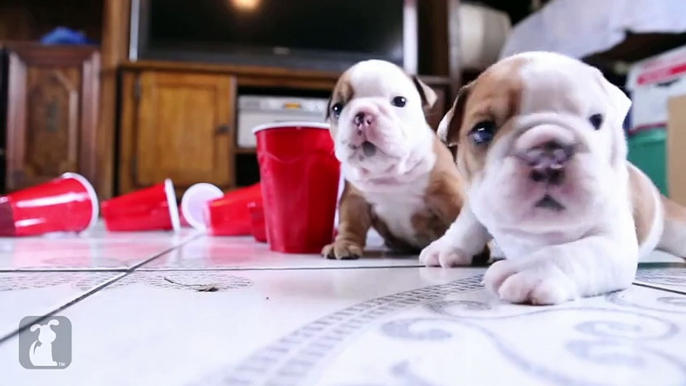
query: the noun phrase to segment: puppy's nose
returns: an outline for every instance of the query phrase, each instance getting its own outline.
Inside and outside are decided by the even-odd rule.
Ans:
[[[357,127],[360,130],[368,127],[371,126],[374,121],[374,117],[372,114],[365,112],[359,112],[355,115],[354,119],[354,123]]]
[[[551,141],[526,150],[522,157],[531,169],[529,177],[535,182],[542,182],[554,184],[558,184],[562,182],[564,175],[565,167],[575,154],[575,145],[564,145],[555,141]]]

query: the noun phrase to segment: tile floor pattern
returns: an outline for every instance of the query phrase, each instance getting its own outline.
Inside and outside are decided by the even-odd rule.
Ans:
[[[278,255],[247,238],[213,238],[188,230],[179,233],[108,234],[100,227],[89,235],[0,241],[0,385],[324,385],[339,386],[484,385],[685,385],[686,377],[686,261],[657,252],[641,265],[635,284],[629,290],[552,307],[503,305],[479,284],[485,268],[438,269],[421,267],[413,256],[392,256],[378,249],[371,258],[354,261],[327,261],[316,256]],[[72,324],[72,363],[64,369],[25,369],[19,362],[19,321],[26,316],[48,316],[66,316]]]

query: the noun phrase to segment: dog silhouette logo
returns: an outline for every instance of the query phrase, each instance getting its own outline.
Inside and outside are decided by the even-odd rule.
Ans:
[[[19,338],[19,357],[21,365],[28,369],[59,369],[68,367],[71,362],[71,323],[67,318],[60,316],[54,316],[41,321],[37,321],[41,317],[25,317],[20,324],[21,332]]]

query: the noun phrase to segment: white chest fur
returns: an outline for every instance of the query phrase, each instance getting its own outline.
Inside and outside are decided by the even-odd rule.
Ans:
[[[365,196],[367,200],[371,205],[374,212],[386,225],[391,232],[396,236],[417,245],[416,232],[412,225],[412,218],[414,214],[423,210],[426,205],[426,200],[425,193],[431,177],[427,174],[414,180],[410,183],[399,185],[387,191],[366,192]]]

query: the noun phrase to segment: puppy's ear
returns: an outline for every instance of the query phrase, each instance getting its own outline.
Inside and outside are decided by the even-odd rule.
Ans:
[[[464,119],[465,107],[471,91],[473,82],[462,87],[458,92],[452,107],[443,118],[438,126],[437,133],[441,141],[450,147],[457,146],[459,139],[459,132]]]
[[[622,126],[632,104],[631,100],[621,89],[610,82],[598,71],[599,79],[601,85],[608,96],[614,112],[613,121],[612,123]]]
[[[427,85],[416,76],[412,76],[412,80],[420,95],[422,102],[422,107],[426,110],[431,109],[435,104],[438,98],[432,88]]]
[[[611,154],[613,165],[623,166],[628,153],[628,148],[626,139],[624,135],[624,131],[623,126],[632,104],[630,99],[621,89],[610,82],[609,82],[598,69],[597,73],[600,84],[607,95],[611,109],[605,118],[608,129],[611,130],[612,139],[612,154]]]

